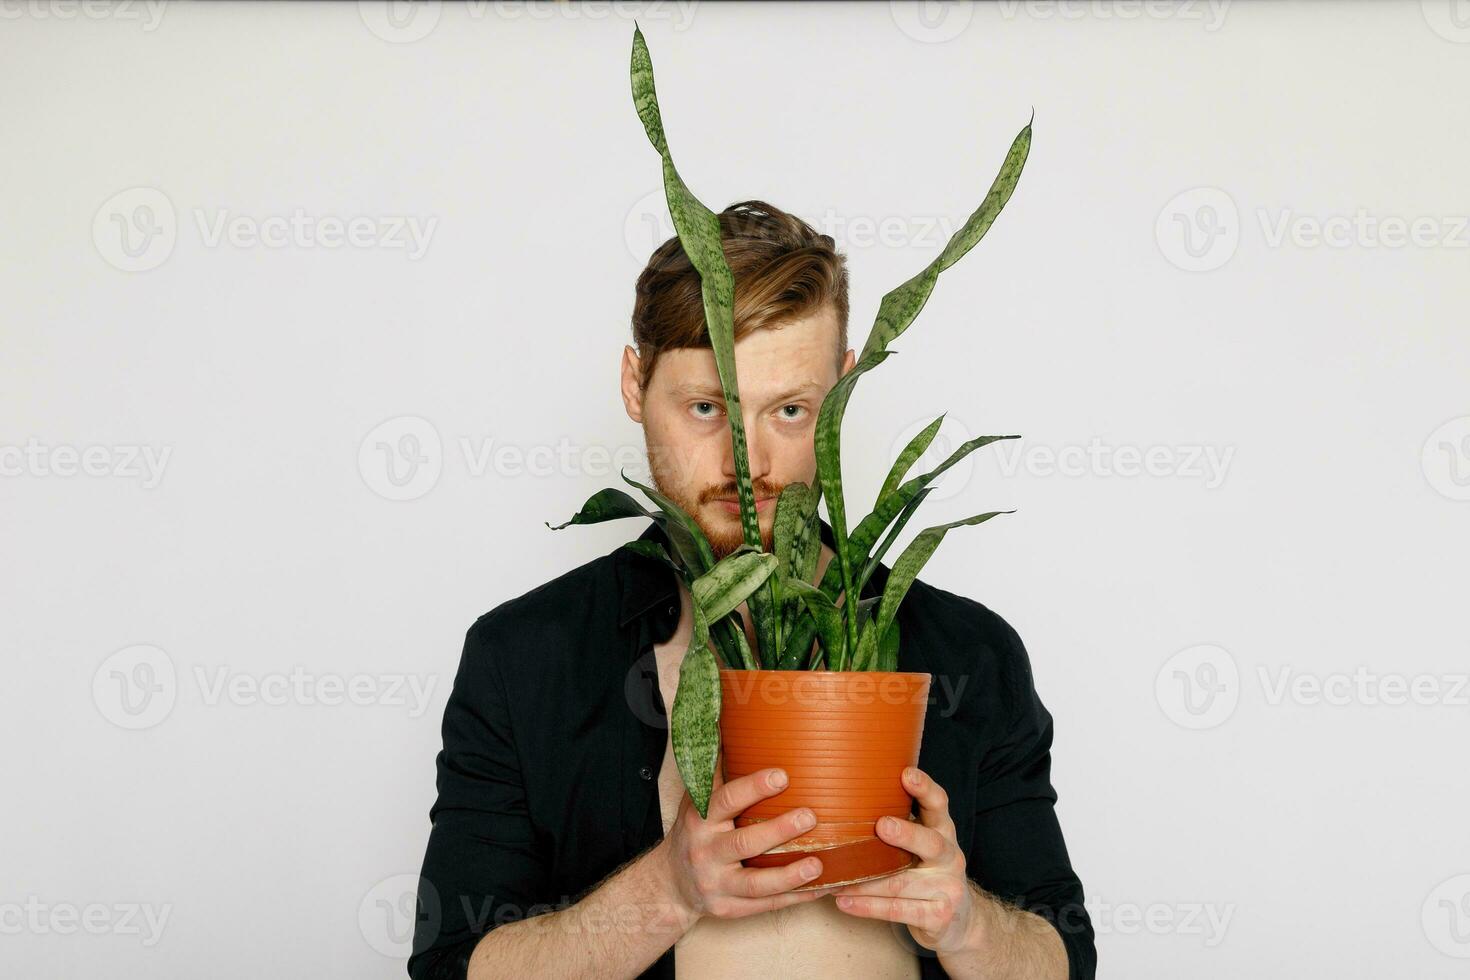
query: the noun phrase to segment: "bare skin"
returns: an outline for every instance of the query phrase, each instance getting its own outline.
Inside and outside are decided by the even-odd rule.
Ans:
[[[470,960],[468,980],[530,976],[600,980],[637,976],[676,942],[680,975],[718,979],[758,975],[792,975],[790,953],[804,950],[801,972],[808,976],[918,977],[918,963],[908,939],[934,952],[950,976],[1013,980],[1065,980],[1068,962],[1059,935],[1044,919],[1001,903],[968,879],[943,790],[923,773],[903,785],[920,804],[921,823],[890,830],[880,821],[878,836],[919,856],[922,864],[904,874],[844,888],[792,892],[820,872],[817,857],[778,869],[748,869],[740,862],[802,834],[805,808],[746,828],[734,829],[734,818],[758,801],[781,792],[775,769],[722,782],[719,766],[707,818],[698,817],[667,748],[658,783],[665,837],[565,909],[501,926],[482,938]],[[645,389],[636,351],[624,348],[621,389],[628,416],[643,427],[655,484],[697,520],[718,555],[742,544],[733,454],[714,357],[708,348],[663,351]],[[856,360],[852,349],[835,358],[839,333],[835,312],[829,307],[811,316],[747,334],[735,346],[752,481],[763,543],[770,547],[776,494],[790,481],[812,482],[817,472],[812,438],[822,398]],[[674,635],[655,649],[665,705],[672,703],[678,670],[693,627],[688,592],[680,584],[682,613]],[[751,970],[757,964],[772,962],[773,951],[788,969]],[[834,555],[824,546],[818,573]],[[834,891],[853,901],[839,905]]]

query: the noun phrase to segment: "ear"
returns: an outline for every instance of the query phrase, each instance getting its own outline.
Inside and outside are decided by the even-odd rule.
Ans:
[[[839,378],[846,375],[855,365],[856,359],[854,350],[850,348],[845,353],[842,364],[839,371]]]
[[[641,359],[631,346],[625,346],[621,363],[621,393],[627,414],[633,422],[643,423],[643,401],[640,380],[642,376]]]

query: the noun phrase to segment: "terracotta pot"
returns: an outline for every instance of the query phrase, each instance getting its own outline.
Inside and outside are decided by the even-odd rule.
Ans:
[[[815,853],[823,862],[823,872],[799,891],[889,876],[918,862],[910,852],[887,844],[876,836],[876,820],[886,815],[910,819],[912,799],[901,783],[903,768],[917,765],[931,678],[929,673],[896,672],[723,669],[720,723],[724,777],[727,781],[770,767],[781,767],[790,777],[787,789],[754,805],[735,819],[736,826],[745,826],[805,806],[817,815],[817,825],[808,833],[743,863],[751,868],[787,865]]]

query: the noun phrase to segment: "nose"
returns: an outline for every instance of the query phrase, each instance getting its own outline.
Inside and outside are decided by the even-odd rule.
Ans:
[[[745,416],[744,421],[747,454],[749,461],[750,476],[753,483],[768,479],[770,470],[770,458],[766,448],[766,443],[757,426],[751,424],[751,420]],[[734,484],[737,476],[734,461],[734,434],[728,443],[723,466],[723,475],[729,483]]]

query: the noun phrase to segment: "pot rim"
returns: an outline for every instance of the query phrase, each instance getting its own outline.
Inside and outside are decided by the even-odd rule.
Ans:
[[[725,667],[719,667],[721,675],[728,673],[739,673],[748,675],[765,674],[788,676],[794,675],[837,676],[872,676],[933,677],[932,672],[903,671],[845,670],[841,671],[827,670],[814,670],[807,668],[786,669]]]

